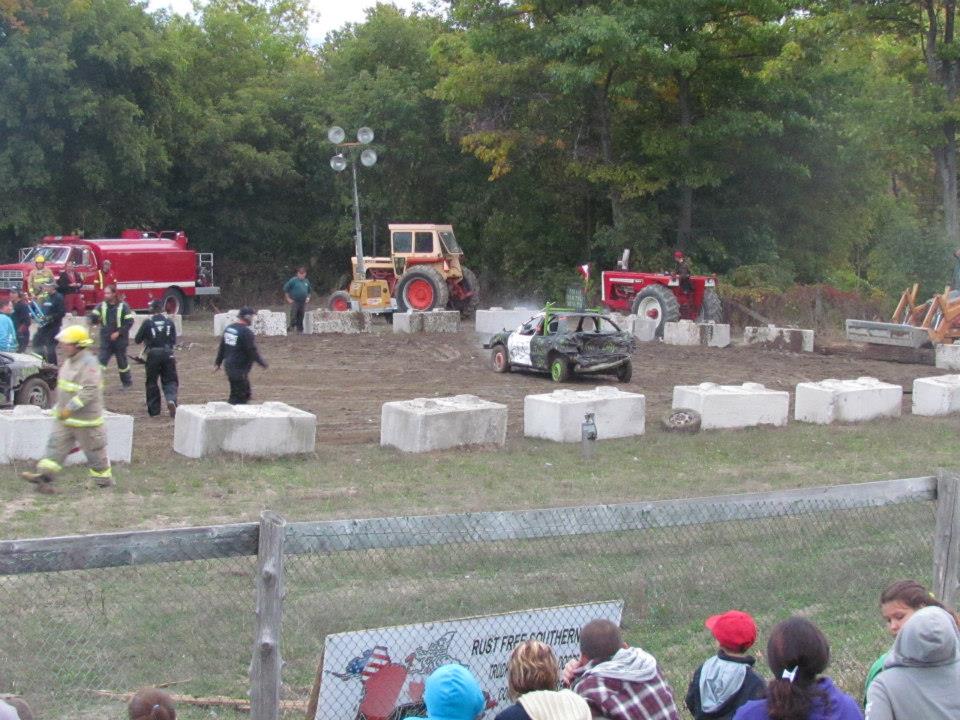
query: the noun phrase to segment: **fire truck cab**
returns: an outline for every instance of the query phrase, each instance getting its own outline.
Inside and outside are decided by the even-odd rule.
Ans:
[[[110,261],[118,292],[134,310],[147,310],[152,299],[161,299],[168,314],[189,314],[195,297],[220,294],[213,282],[213,253],[197,253],[188,246],[187,237],[183,231],[148,232],[137,230],[124,230],[119,238],[85,238],[78,236],[46,236],[37,245],[21,249],[19,262],[0,266],[0,297],[27,287],[27,279],[39,255],[57,278],[69,259],[83,278],[84,303],[91,309],[102,299],[94,284],[105,260]]]

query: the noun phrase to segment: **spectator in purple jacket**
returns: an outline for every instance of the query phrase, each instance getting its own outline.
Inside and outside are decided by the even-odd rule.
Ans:
[[[773,679],[768,683],[766,699],[748,701],[735,713],[734,720],[862,720],[863,716],[859,705],[853,698],[839,690],[828,677],[820,676],[829,663],[830,653],[828,641],[819,629],[811,622],[801,617],[795,617],[780,623],[771,631],[767,645],[767,661],[773,673]]]
[[[580,638],[581,657],[568,662],[563,674],[564,683],[586,700],[594,716],[601,716],[610,720],[678,720],[679,716],[671,689],[661,673],[655,658],[640,648],[630,648],[623,642],[619,627],[611,621],[599,619],[588,623],[582,628]]]

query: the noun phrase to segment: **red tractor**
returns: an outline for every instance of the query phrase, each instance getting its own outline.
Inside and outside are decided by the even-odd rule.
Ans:
[[[618,263],[618,270],[602,271],[602,303],[608,309],[625,313],[631,313],[658,321],[656,336],[661,338],[665,323],[686,319],[704,322],[721,322],[723,315],[722,303],[716,291],[716,276],[688,275],[666,272],[635,272],[629,270],[629,249]]]

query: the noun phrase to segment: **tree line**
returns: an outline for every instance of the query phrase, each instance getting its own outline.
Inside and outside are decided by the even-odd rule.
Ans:
[[[666,267],[676,247],[692,255],[695,269],[723,273],[733,284],[829,283],[839,288],[890,293],[919,280],[931,293],[949,280],[952,250],[960,246],[957,203],[957,59],[953,2],[868,0],[799,3],[776,0],[450,0],[430,14],[377,5],[363,22],[334,31],[317,47],[308,41],[308,0],[212,0],[190,17],[149,12],[132,0],[0,0],[0,244],[6,256],[40,236],[80,230],[92,236],[130,227],[186,229],[196,247],[213,251],[239,271],[273,280],[304,261],[328,284],[349,268],[353,224],[349,178],[331,171],[327,127],[374,127],[379,164],[358,171],[365,249],[385,252],[388,222],[450,222],[484,284],[523,293],[549,290],[568,282],[577,263],[611,268],[624,247],[646,270]]]

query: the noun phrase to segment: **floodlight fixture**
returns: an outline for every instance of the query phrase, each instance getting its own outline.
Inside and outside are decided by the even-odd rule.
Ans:
[[[330,164],[333,169],[338,172],[341,172],[347,168],[347,161],[343,154],[337,154],[330,159]]]
[[[369,148],[362,151],[360,158],[361,164],[366,167],[372,167],[377,161],[378,157],[375,150]]]
[[[365,126],[360,128],[357,133],[357,140],[362,144],[368,144],[373,141],[374,137],[374,131],[370,128]]]
[[[340,126],[334,126],[329,128],[327,137],[331,143],[336,145],[343,142],[345,138],[345,131]]]

